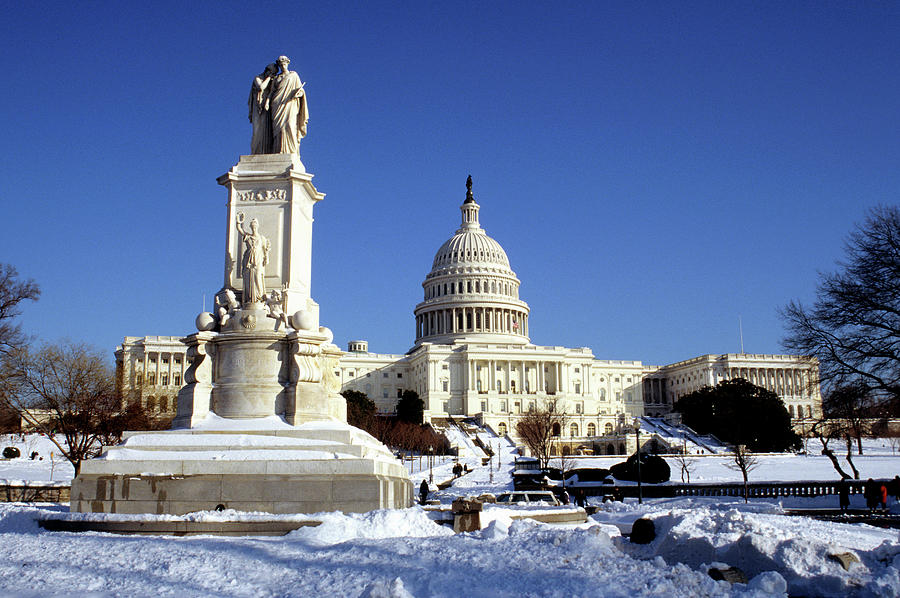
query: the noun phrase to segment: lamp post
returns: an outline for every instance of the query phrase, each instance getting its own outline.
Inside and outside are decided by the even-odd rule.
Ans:
[[[633,425],[635,430],[636,436],[637,473],[638,491],[638,498],[639,504],[642,504],[642,495],[641,472],[641,456],[640,433],[640,419],[635,417]]]
[[[434,447],[430,445],[428,449],[429,455],[429,484],[433,484],[433,459]]]

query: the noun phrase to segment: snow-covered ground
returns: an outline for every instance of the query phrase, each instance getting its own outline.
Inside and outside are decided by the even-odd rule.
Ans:
[[[160,537],[54,533],[39,530],[34,518],[65,514],[66,506],[0,503],[0,596],[92,595],[97,596],[365,596],[372,597],[639,596],[900,596],[900,541],[896,530],[823,522],[782,514],[786,503],[755,501],[748,505],[726,498],[682,498],[606,504],[584,525],[553,526],[526,520],[513,522],[502,509],[486,509],[482,531],[455,535],[449,528],[436,524],[421,507],[360,515],[314,514],[322,526],[302,528],[283,537]],[[473,471],[455,480],[451,488],[433,493],[444,505],[458,496],[510,490],[514,447],[500,442],[499,457],[484,467],[476,456],[461,459]],[[752,479],[814,479],[822,457],[764,456]],[[0,478],[48,480],[50,453],[57,451],[48,440],[31,438],[16,444],[45,456],[44,462],[21,459],[0,462]],[[887,441],[867,441],[864,456],[855,458],[863,476],[893,477],[900,464]],[[647,545],[633,545],[619,534],[641,516],[654,519],[658,539]],[[736,474],[722,466],[723,457],[701,457],[692,479],[736,479]],[[713,581],[706,572],[714,562],[737,566],[748,574],[748,585]],[[435,483],[451,478],[452,459],[439,460],[434,470]],[[254,515],[224,512],[194,515],[206,519],[252,519]],[[860,560],[846,571],[829,554],[852,553]],[[55,464],[54,479],[71,478],[71,468]],[[412,478],[416,485],[429,471],[415,463]],[[830,462],[820,475],[833,479]]]

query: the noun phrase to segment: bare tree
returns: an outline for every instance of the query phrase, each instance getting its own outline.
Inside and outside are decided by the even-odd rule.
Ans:
[[[558,410],[558,399],[550,399],[545,408],[532,408],[516,423],[516,430],[534,456],[538,458],[541,468],[547,468],[550,457],[554,439],[562,434],[568,419],[564,410]]]
[[[681,479],[683,483],[690,483],[690,477],[695,467],[696,460],[690,457],[687,448],[686,441],[685,439],[681,452],[676,454],[673,458],[675,462],[679,465],[681,472]]]
[[[831,389],[825,396],[823,400],[823,410],[826,417],[838,420],[835,424],[841,431],[841,435],[855,440],[859,456],[863,454],[862,437],[872,435],[872,428],[873,418],[881,412],[879,405],[872,398],[870,389],[862,382],[853,383]]]
[[[113,370],[99,351],[81,344],[67,343],[47,344],[33,350],[19,348],[7,354],[5,362],[9,376],[9,381],[0,397],[0,401],[13,410],[31,427],[44,433],[57,447],[65,458],[71,462],[77,476],[82,461],[98,454],[103,441],[121,438],[121,431],[129,420],[120,410],[120,403],[116,396]]]
[[[816,421],[810,429],[810,434],[816,437],[822,445],[822,455],[828,457],[836,471],[840,475],[842,479],[859,479],[859,473],[852,460],[852,451],[850,448],[851,444],[848,436],[847,443],[848,448],[846,459],[854,475],[852,477],[844,471],[834,453],[829,447],[830,441],[845,438],[844,429],[839,420],[831,420],[822,418]]]
[[[748,473],[757,467],[759,463],[757,457],[744,445],[736,445],[733,450],[732,463],[725,465],[730,469],[741,472],[743,479],[743,495],[746,504],[748,501]]]
[[[847,240],[844,260],[838,263],[839,271],[820,275],[816,301],[810,308],[793,301],[781,311],[788,332],[783,344],[787,350],[818,358],[822,383],[827,387],[838,388],[851,384],[864,386],[872,391],[870,398],[875,401],[886,402],[900,398],[900,207],[891,206],[871,209],[865,223],[856,227]]]
[[[36,301],[40,295],[39,286],[32,280],[20,280],[16,270],[12,265],[0,263],[0,356],[5,355],[12,350],[22,347],[25,343],[26,338],[19,324],[14,324],[12,320],[20,315],[22,301]]]

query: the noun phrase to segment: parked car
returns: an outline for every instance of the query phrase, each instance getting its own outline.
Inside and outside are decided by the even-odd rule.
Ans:
[[[499,505],[508,504],[545,505],[558,505],[560,504],[553,492],[547,491],[520,491],[516,492],[509,492],[501,494],[497,497],[496,502]]]

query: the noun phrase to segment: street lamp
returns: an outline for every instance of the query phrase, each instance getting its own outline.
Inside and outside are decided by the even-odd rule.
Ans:
[[[430,445],[428,449],[429,455],[429,484],[433,484],[433,459],[434,447]]]
[[[639,418],[635,418],[633,424],[636,435],[636,442],[637,468],[638,498],[639,504],[642,504],[641,466],[641,456],[640,433],[640,422]]]

